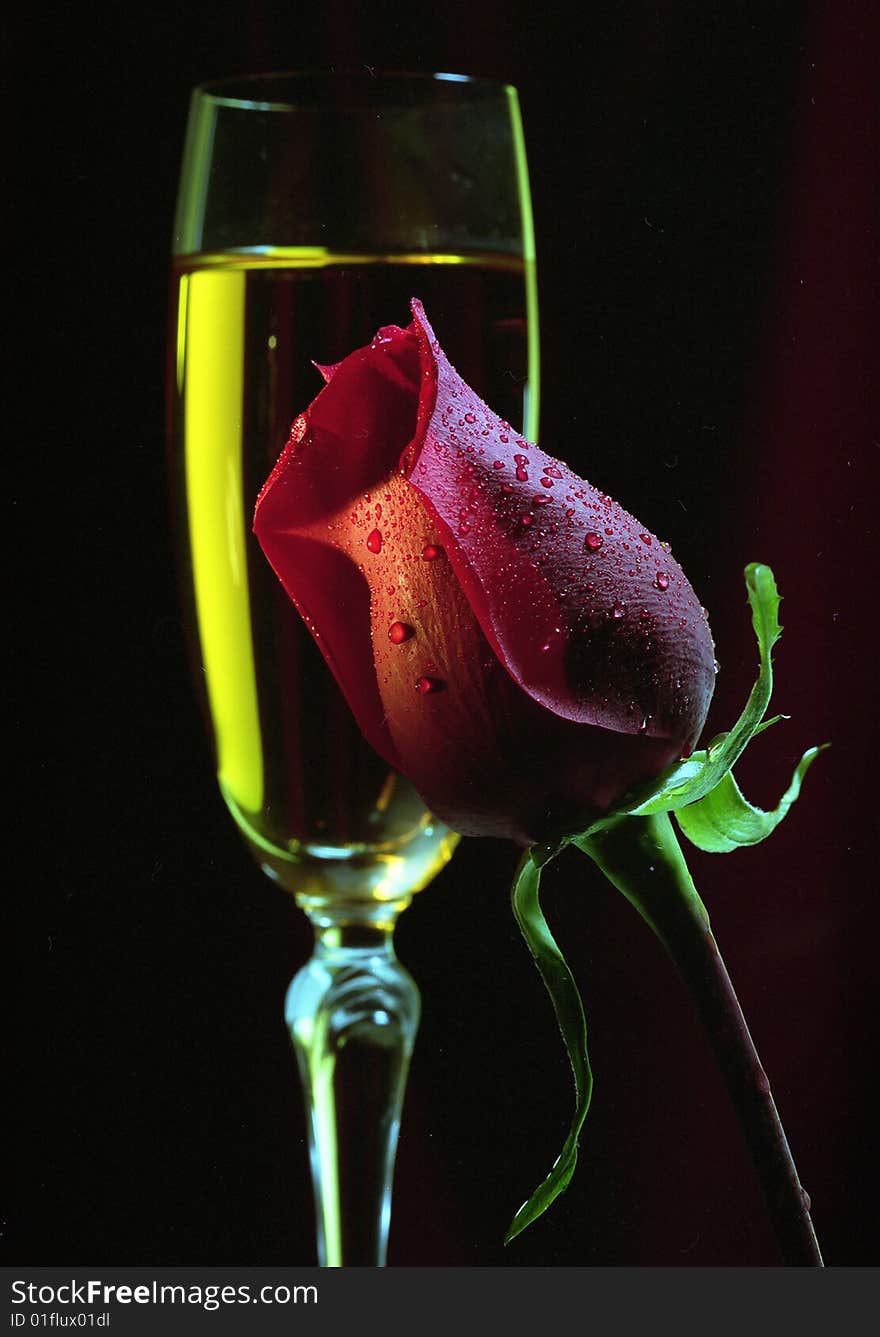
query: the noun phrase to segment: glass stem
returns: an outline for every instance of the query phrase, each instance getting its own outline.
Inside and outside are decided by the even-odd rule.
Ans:
[[[312,918],[315,929],[314,955],[293,979],[286,999],[286,1018],[297,1057],[306,1101],[312,1175],[316,1204],[319,1266],[386,1266],[393,1172],[407,1072],[419,1023],[420,999],[415,983],[396,958],[393,945],[393,914],[383,924],[336,922],[326,907]]]

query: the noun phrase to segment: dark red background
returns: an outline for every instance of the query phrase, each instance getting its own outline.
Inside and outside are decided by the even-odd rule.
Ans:
[[[871,0],[733,6],[637,2],[575,20],[530,3],[217,7],[200,1],[133,18],[124,8],[32,28],[21,43],[28,96],[17,102],[34,216],[18,270],[34,320],[25,345],[26,412],[14,453],[26,467],[13,488],[14,516],[24,520],[17,569],[33,621],[9,614],[23,685],[11,699],[26,761],[20,869],[8,882],[13,954],[28,964],[12,1027],[25,1065],[12,1071],[17,1181],[5,1239],[8,1260],[23,1264],[310,1264],[313,1226],[300,1097],[280,1011],[287,982],[310,951],[306,920],[250,863],[222,806],[190,689],[172,574],[165,502],[163,382],[167,255],[189,87],[199,80],[256,69],[337,65],[451,70],[507,78],[521,88],[538,236],[543,356],[543,441],[668,538],[710,612],[722,668],[709,731],[729,725],[749,690],[756,660],[740,572],[750,559],[772,564],[784,596],[775,707],[793,716],[757,742],[740,775],[755,800],[772,803],[805,746],[831,740],[790,817],[767,845],[724,858],[694,855],[692,865],[776,1095],[829,1264],[877,1262],[873,1079],[877,876],[868,756],[876,719],[877,495],[876,288],[876,25]],[[471,840],[400,922],[398,952],[421,986],[425,1008],[401,1137],[390,1253],[392,1265],[773,1265],[778,1261],[753,1178],[688,1000],[660,950],[620,898],[572,856],[548,875],[546,910],[584,990],[597,1088],[574,1184],[549,1216],[505,1251],[500,1241],[511,1214],[555,1156],[570,1112],[569,1074],[549,1006],[506,904],[513,848]]]

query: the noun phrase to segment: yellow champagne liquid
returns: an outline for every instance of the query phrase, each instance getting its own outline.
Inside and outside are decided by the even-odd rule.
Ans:
[[[315,250],[274,250],[187,256],[173,271],[170,388],[172,471],[177,530],[181,535],[184,596],[199,688],[212,734],[219,784],[230,811],[262,868],[309,907],[351,901],[358,906],[399,903],[426,884],[451,856],[456,838],[432,818],[409,784],[395,773],[366,745],[335,682],[251,533],[255,500],[287,438],[291,421],[319,392],[324,383],[311,362],[334,363],[370,340],[381,324],[409,324],[409,297],[420,297],[451,361],[497,413],[534,438],[537,422],[537,345],[533,272],[517,259],[494,255],[344,255]]]

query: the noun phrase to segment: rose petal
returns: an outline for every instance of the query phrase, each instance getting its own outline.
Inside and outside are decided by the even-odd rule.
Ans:
[[[400,331],[376,348],[361,349],[336,366],[332,380],[314,400],[305,417],[305,428],[295,430],[258,499],[253,527],[267,557],[320,646],[370,744],[393,765],[399,765],[374,675],[363,668],[371,662],[370,591],[364,568],[371,556],[365,542],[373,527],[365,495],[383,486],[415,428],[419,370],[417,345],[412,332]]]
[[[686,748],[697,741],[714,685],[714,647],[700,604],[680,567],[641,523],[563,464],[516,434],[470,389],[446,359],[419,302],[411,303],[424,371],[419,435],[407,449],[407,475],[434,517],[457,576],[489,642],[513,679],[534,699],[561,718],[624,732],[680,739]],[[589,534],[601,540],[594,549],[586,542]]]

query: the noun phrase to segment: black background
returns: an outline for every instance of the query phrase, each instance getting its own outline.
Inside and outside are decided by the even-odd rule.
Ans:
[[[867,757],[876,718],[876,180],[876,28],[870,0],[704,6],[673,1],[587,7],[577,19],[530,3],[210,5],[201,1],[151,11],[84,6],[8,20],[13,80],[5,120],[24,167],[22,202],[8,207],[7,276],[22,316],[9,320],[9,451],[11,804],[6,884],[9,964],[25,967],[9,1013],[12,1195],[4,1229],[6,1258],[19,1264],[311,1264],[315,1255],[301,1100],[280,1010],[287,982],[311,950],[307,921],[252,865],[220,801],[189,680],[172,570],[167,517],[163,413],[167,257],[189,88],[199,80],[273,67],[442,69],[509,79],[521,89],[537,229],[543,352],[542,441],[667,538],[709,610],[722,668],[708,732],[726,727],[740,710],[756,666],[740,571],[752,559],[772,565],[784,596],[774,707],[793,716],[756,743],[739,776],[756,802],[773,803],[804,747],[831,739],[792,814],[768,844],[724,858],[693,855],[691,863],[774,1089],[829,1264],[877,1262],[872,1103],[876,867]],[[505,1251],[500,1242],[511,1214],[557,1153],[570,1111],[570,1078],[548,1002],[510,915],[506,892],[517,852],[502,843],[470,841],[401,920],[396,942],[425,1000],[401,1137],[389,1261],[393,1265],[774,1265],[779,1258],[724,1094],[677,977],[632,911],[579,860],[566,858],[547,875],[546,910],[585,994],[596,1088],[575,1182],[550,1215]]]

